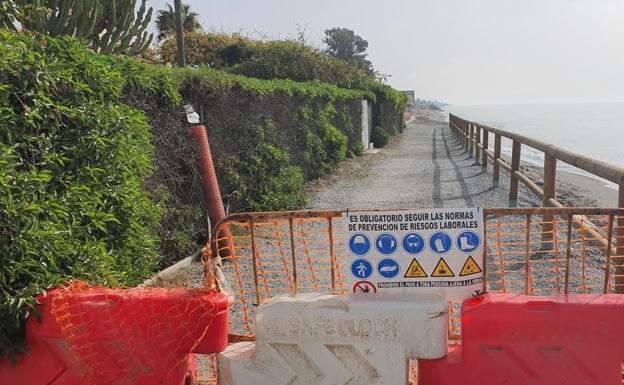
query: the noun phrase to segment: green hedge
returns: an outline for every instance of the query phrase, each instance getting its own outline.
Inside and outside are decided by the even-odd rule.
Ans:
[[[173,101],[176,91],[159,78],[151,76],[142,63],[93,54],[73,39],[51,39],[27,33],[0,32],[0,119],[0,273],[0,354],[8,357],[23,347],[23,323],[35,307],[34,296],[46,289],[73,279],[81,279],[93,284],[111,286],[137,284],[154,272],[158,261],[156,247],[158,239],[150,230],[159,222],[161,211],[142,186],[144,178],[151,173],[153,148],[150,142],[150,126],[142,113],[119,102],[122,90],[140,86],[159,95],[170,95]]]
[[[186,133],[189,127],[180,108],[181,99],[192,104],[200,114],[207,130],[222,197],[231,203],[230,212],[298,209],[305,204],[305,183],[335,169],[346,157],[361,154],[361,99],[367,99],[382,107],[376,120],[392,122],[399,114],[403,101],[396,91],[373,82],[337,86],[317,81],[298,82],[286,79],[263,80],[201,67],[197,69],[171,68],[91,53],[75,40],[43,38],[29,33],[0,33],[0,136],[0,291],[0,355],[9,356],[23,348],[23,323],[35,307],[34,297],[43,290],[76,278],[93,284],[111,286],[137,284],[157,270],[197,251],[206,239],[208,229],[204,223],[190,223],[194,215],[204,218],[201,202],[190,202],[188,183],[196,183],[193,158],[195,149]],[[180,176],[187,176],[178,196],[169,183]]]
[[[284,210],[296,209],[305,204],[304,183],[325,174],[340,165],[347,155],[361,152],[360,102],[367,94],[358,90],[351,90],[319,82],[298,82],[280,79],[265,80],[230,74],[204,67],[197,69],[172,69],[173,77],[177,80],[182,97],[200,111],[207,130],[222,195],[232,197],[236,202],[233,211]]]

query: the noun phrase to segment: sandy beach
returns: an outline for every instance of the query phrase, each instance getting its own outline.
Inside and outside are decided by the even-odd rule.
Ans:
[[[617,207],[618,201],[618,191],[605,185],[606,182],[594,178],[558,170],[557,175],[558,184],[557,189],[557,195],[569,201],[569,205],[593,207]]]

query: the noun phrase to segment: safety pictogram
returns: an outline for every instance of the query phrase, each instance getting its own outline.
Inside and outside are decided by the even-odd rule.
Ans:
[[[417,254],[423,251],[425,244],[425,240],[420,234],[416,233],[409,233],[404,236],[402,243],[403,247],[405,251],[411,254]]]
[[[363,279],[367,278],[371,276],[373,272],[373,268],[371,264],[368,260],[364,259],[355,259],[351,264],[351,272],[354,276],[360,278],[358,279]]]
[[[421,266],[418,261],[414,258],[410,264],[404,276],[404,278],[419,278],[426,277],[428,276]]]
[[[452,277],[456,276],[454,274],[448,265],[444,258],[440,258],[440,259],[431,275],[431,277]]]
[[[460,273],[459,276],[465,276],[480,273],[482,272],[482,270],[471,256],[470,255],[464,264]]]
[[[460,233],[456,240],[458,249],[466,253],[474,251],[480,244],[480,239],[476,232],[470,231],[465,231]]]
[[[452,240],[450,236],[444,232],[440,231],[432,234],[429,240],[429,246],[431,250],[437,254],[442,254],[446,253],[451,249],[452,245]]]
[[[379,274],[385,278],[392,278],[396,276],[400,272],[400,268],[398,262],[391,258],[385,258],[379,262],[377,267]]]
[[[350,237],[349,243],[349,247],[352,253],[359,255],[364,255],[368,253],[371,247],[370,241],[366,235],[360,234],[355,234]]]
[[[377,237],[375,243],[375,247],[380,253],[388,255],[394,253],[398,246],[396,238],[391,234],[382,234]]]
[[[359,281],[354,284],[353,289],[353,293],[376,293],[377,289],[373,283],[369,281]]]

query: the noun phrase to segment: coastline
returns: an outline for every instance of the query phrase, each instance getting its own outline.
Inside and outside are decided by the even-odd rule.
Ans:
[[[562,203],[569,205],[588,207],[603,207],[608,208],[617,207],[618,199],[618,190],[605,186],[603,182],[592,177],[559,170],[557,172],[557,195],[568,201]]]

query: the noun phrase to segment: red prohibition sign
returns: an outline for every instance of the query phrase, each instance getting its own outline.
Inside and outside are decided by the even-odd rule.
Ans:
[[[375,285],[369,281],[359,281],[354,284],[353,289],[353,293],[376,293],[377,289]]]

